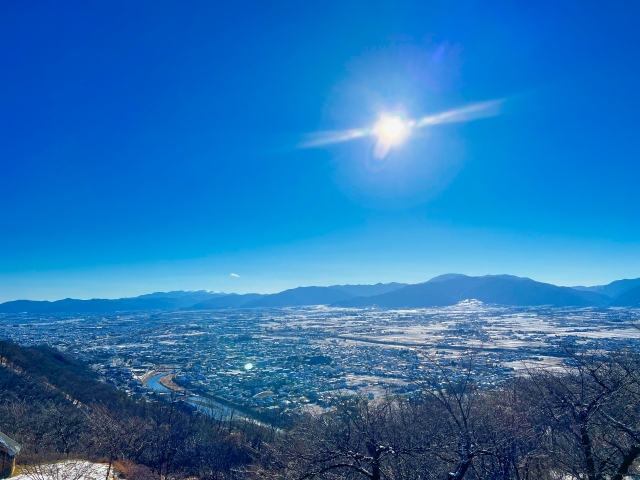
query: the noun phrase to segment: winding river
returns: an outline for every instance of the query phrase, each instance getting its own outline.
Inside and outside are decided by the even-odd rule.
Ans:
[[[181,399],[198,410],[207,415],[224,420],[232,418],[248,418],[252,420],[257,421],[246,414],[208,398],[195,395],[189,395],[187,396],[181,396]],[[160,379],[174,372],[162,372],[152,376],[146,380],[146,386],[155,391],[162,393],[169,393],[173,391],[160,383]]]

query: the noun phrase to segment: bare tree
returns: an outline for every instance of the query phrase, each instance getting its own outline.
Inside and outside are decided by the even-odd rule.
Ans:
[[[479,389],[477,380],[479,376],[478,351],[473,350],[458,360],[454,369],[429,356],[430,364],[419,373],[415,373],[414,383],[424,397],[431,400],[431,417],[440,419],[438,441],[433,450],[440,460],[453,468],[446,477],[452,480],[458,480],[471,476],[475,478],[521,479],[521,467],[534,449],[535,439],[534,431],[527,417],[527,411],[517,383],[507,383],[484,390]]]
[[[532,412],[536,422],[542,429],[546,450],[552,460],[553,468],[575,478],[622,480],[629,472],[635,460],[640,457],[640,363],[636,355],[621,353],[605,355],[601,352],[578,353],[568,352],[567,364],[560,370],[532,369],[528,371]]]
[[[420,460],[428,454],[430,448],[424,441],[425,432],[412,421],[412,406],[406,400],[389,397],[377,402],[371,402],[356,396],[342,398],[334,411],[317,416],[307,414],[297,424],[291,432],[282,439],[280,456],[276,462],[276,469],[284,473],[286,478],[309,479],[318,477],[327,478],[366,478],[372,480],[380,480],[384,478],[419,478],[412,474],[419,468]]]
[[[181,460],[188,461],[187,454],[189,447],[188,443],[194,441],[195,424],[198,418],[184,414],[179,407],[180,400],[172,398],[167,401],[157,403],[151,408],[148,441],[148,448],[145,448],[142,458],[145,464],[152,468],[162,480],[174,472]]]
[[[95,445],[108,457],[108,468],[106,474],[107,480],[111,473],[113,462],[119,458],[132,457],[137,460],[148,443],[147,434],[149,429],[147,423],[139,417],[126,414],[115,415],[106,406],[94,406],[89,415]]]
[[[77,451],[79,444],[85,440],[89,430],[86,413],[75,405],[64,405],[49,403],[44,412],[45,416],[45,420],[48,424],[53,438],[57,446],[58,450],[68,458],[71,453]]]

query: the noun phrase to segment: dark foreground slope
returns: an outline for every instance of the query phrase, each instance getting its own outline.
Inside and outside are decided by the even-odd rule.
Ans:
[[[486,303],[519,306],[529,306],[548,305],[557,307],[572,306],[599,306],[608,304],[609,298],[594,292],[586,292],[534,281],[530,279],[503,275],[493,276],[472,277],[461,275],[449,275],[444,277],[438,277],[428,282],[408,286],[398,290],[384,294],[365,298],[361,297],[335,302],[335,306],[354,307],[377,306],[391,308],[415,308],[453,305],[465,299],[476,299]]]
[[[99,381],[99,376],[84,363],[58,350],[46,346],[28,347],[23,347],[7,341],[0,341],[0,357],[4,366],[10,366],[9,370],[14,370],[27,374],[29,378],[41,384],[50,386],[51,392],[60,392],[85,404],[120,405],[127,403],[127,396],[113,387]]]
[[[241,432],[231,420],[226,421],[205,415],[172,398],[138,401],[128,398],[111,386],[101,383],[86,365],[56,350],[44,347],[23,347],[7,342],[0,342],[0,430],[20,444],[22,448],[17,460],[19,468],[26,469],[29,478],[67,478],[54,468],[51,472],[37,468],[43,464],[58,465],[56,461],[74,459],[108,462],[127,459],[124,463],[112,466],[129,480],[151,480],[159,478],[180,478],[225,479],[238,478],[232,472],[247,469],[252,459],[249,445],[255,444],[256,439],[268,438],[273,429],[262,425],[245,423]]]

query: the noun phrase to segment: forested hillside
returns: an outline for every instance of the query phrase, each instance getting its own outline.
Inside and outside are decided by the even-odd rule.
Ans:
[[[125,394],[99,381],[97,375],[84,363],[62,352],[44,345],[32,348],[24,348],[10,342],[0,341],[0,358],[16,372],[25,372],[28,378],[50,386],[49,391],[63,393],[76,400],[85,404],[121,405],[128,403],[127,398]]]
[[[233,468],[243,467],[251,462],[249,452],[253,449],[249,441],[259,441],[267,435],[273,435],[274,429],[266,426],[234,421],[225,422],[187,409],[184,404],[173,399],[150,403],[133,401],[111,386],[101,383],[87,366],[63,353],[47,347],[26,348],[7,342],[0,342],[2,365],[0,369],[0,430],[23,445],[17,464],[29,465],[69,458],[77,458],[112,462],[119,460],[118,467],[127,473],[127,478],[142,480],[196,476],[204,478],[229,478]]]

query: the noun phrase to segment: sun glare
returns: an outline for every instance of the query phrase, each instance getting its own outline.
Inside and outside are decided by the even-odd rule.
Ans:
[[[392,144],[396,144],[402,141],[409,133],[409,124],[400,117],[398,116],[383,116],[378,122],[374,129],[376,133],[382,141]]]
[[[501,106],[506,99],[494,100],[470,104],[459,108],[425,116],[418,119],[408,119],[400,114],[383,114],[373,126],[353,129],[319,132],[309,135],[307,140],[300,144],[298,148],[311,148],[349,141],[369,136],[373,136],[377,138],[376,148],[374,154],[377,158],[383,158],[388,154],[391,148],[403,142],[415,130],[440,124],[464,122],[500,115]]]
[[[397,115],[391,116],[382,116],[370,132],[378,138],[373,153],[375,158],[384,159],[388,154],[391,148],[401,143],[409,134],[413,123],[405,120],[401,117]]]

